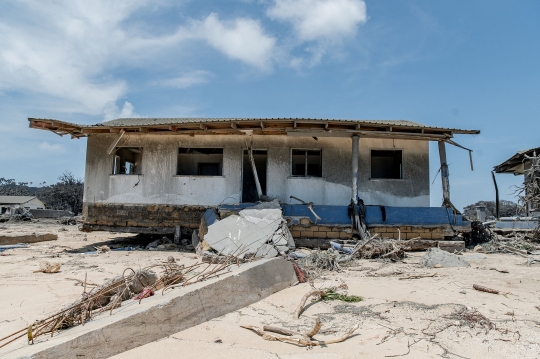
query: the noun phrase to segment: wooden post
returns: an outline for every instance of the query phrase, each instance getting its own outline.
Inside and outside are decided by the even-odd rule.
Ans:
[[[125,130],[121,129],[117,136],[116,136],[114,140],[109,147],[107,151],[107,155],[108,153],[109,155],[115,150],[116,146],[121,139],[125,133]]]
[[[351,197],[353,202],[356,203],[357,198],[358,194],[358,167],[359,145],[359,136],[352,136],[352,190]]]
[[[496,219],[499,220],[500,218],[500,209],[499,192],[497,182],[495,176],[494,171],[491,171],[493,181],[495,189],[495,195],[496,213]]]
[[[442,182],[443,196],[443,204],[450,204],[450,189],[449,176],[449,172],[446,155],[445,141],[439,141],[438,144],[441,168],[440,169]]]

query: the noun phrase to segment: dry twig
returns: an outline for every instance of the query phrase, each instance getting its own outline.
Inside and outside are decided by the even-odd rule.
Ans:
[[[487,287],[475,284],[474,283],[473,288],[476,290],[485,292],[494,294],[498,294],[501,292],[498,290],[492,289]]]

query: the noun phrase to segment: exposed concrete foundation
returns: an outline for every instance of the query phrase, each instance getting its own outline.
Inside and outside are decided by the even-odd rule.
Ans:
[[[29,209],[30,212],[34,218],[53,218],[68,217],[73,216],[73,213],[68,211],[61,210],[41,209]]]
[[[174,233],[177,225],[194,229],[199,227],[201,217],[208,207],[200,206],[168,205],[160,204],[127,204],[105,203],[84,203],[83,213],[84,218],[83,230],[103,230],[133,233]]]
[[[39,234],[34,233],[30,234],[21,234],[17,235],[17,234],[0,235],[0,245],[9,245],[21,243],[32,243],[46,241],[57,240],[58,236],[55,234],[48,233],[44,234]]]
[[[0,357],[48,359],[59,358],[106,358],[125,351],[163,338],[190,327],[239,309],[256,302],[295,283],[297,279],[291,264],[284,259],[275,258],[245,264],[235,269],[230,274],[169,292],[162,296],[159,291],[152,297],[144,299],[140,305],[136,301],[126,302],[111,315],[105,314],[90,322],[67,330],[52,338],[43,335],[44,340],[29,346],[22,340],[15,344],[0,349]]]

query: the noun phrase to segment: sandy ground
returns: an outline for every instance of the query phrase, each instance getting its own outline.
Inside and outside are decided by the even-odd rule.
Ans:
[[[116,359],[181,357],[186,358],[377,358],[394,357],[427,358],[540,358],[540,309],[540,286],[539,265],[525,266],[526,258],[505,254],[467,253],[462,257],[471,263],[471,268],[419,268],[418,262],[424,253],[409,253],[404,262],[390,263],[364,260],[340,273],[327,273],[313,283],[318,289],[346,284],[348,294],[361,296],[365,299],[357,304],[335,301],[309,303],[299,319],[293,319],[292,315],[302,296],[310,290],[309,284],[300,284],[282,291],[252,305],[160,340],[115,356]],[[80,233],[75,226],[41,223],[0,224],[0,232],[37,231],[58,233],[59,240],[32,244],[29,249],[8,250],[0,259],[0,333],[10,333],[56,311],[81,296],[82,288],[69,278],[83,279],[88,272],[88,281],[98,284],[121,273],[127,267],[139,268],[164,260],[171,255],[179,261],[189,264],[197,261],[195,254],[175,251],[147,251],[113,252],[97,255],[74,253],[93,250],[92,246],[131,244],[137,239],[130,235],[122,235],[105,232]],[[280,342],[265,340],[239,325],[273,325],[303,332],[311,327],[318,316],[324,324],[316,338],[322,340],[336,337],[358,323],[360,327],[353,336],[341,343],[320,347],[306,348]],[[54,274],[34,273],[42,259],[62,263],[62,272]],[[509,294],[497,295],[473,290],[472,284],[480,284]],[[490,319],[482,325],[464,317],[463,313],[478,313]],[[433,274],[437,276],[417,279],[399,279],[418,274]],[[509,271],[504,274],[491,268]],[[61,227],[68,230],[58,232]]]
[[[95,251],[94,246],[108,245],[112,247],[145,244],[151,239],[141,239],[130,234],[99,232],[85,233],[79,231],[76,225],[59,225],[53,220],[41,220],[30,222],[0,223],[0,233],[17,233],[30,232],[58,234],[58,240],[29,244],[30,248],[6,250],[0,256],[0,333],[11,333],[29,325],[36,320],[42,319],[80,298],[84,288],[73,279],[84,280],[86,274],[88,283],[102,284],[106,280],[121,274],[127,268],[138,269],[165,261],[172,255],[178,263],[192,264],[199,261],[195,254],[176,251],[115,251],[98,254],[82,254],[86,252]],[[39,263],[44,260],[50,262],[60,262],[61,269],[60,273],[35,273],[39,268]]]

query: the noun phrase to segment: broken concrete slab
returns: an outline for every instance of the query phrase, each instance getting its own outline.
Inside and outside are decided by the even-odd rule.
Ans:
[[[0,245],[8,245],[22,243],[33,243],[45,241],[57,240],[58,238],[57,234],[47,233],[42,234],[34,233],[26,233],[22,234],[4,234],[0,235]]]
[[[281,209],[278,205],[271,202],[244,209],[237,214],[231,215],[221,220],[215,220],[212,224],[207,226],[206,231],[203,238],[206,244],[217,252],[223,255],[234,255],[240,258],[247,256],[262,257],[266,258],[275,257],[280,252],[286,252],[294,241],[288,229],[287,224],[283,217]],[[210,223],[205,218],[204,223]]]
[[[454,254],[450,253],[438,248],[429,248],[419,263],[421,267],[433,268],[437,266],[445,268],[450,267],[468,267],[471,265],[469,263],[458,256]]]
[[[106,358],[125,351],[163,338],[185,329],[247,306],[288,287],[298,281],[291,263],[281,258],[272,258],[244,264],[225,275],[168,292],[163,297],[160,293],[141,301],[123,302],[121,307],[112,315],[102,315],[82,326],[78,326],[62,332],[54,337],[43,336],[36,340],[36,344],[29,346],[25,341],[14,343],[0,349],[0,357],[48,359],[66,357],[88,357],[89,353],[92,358]]]

